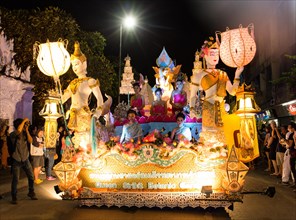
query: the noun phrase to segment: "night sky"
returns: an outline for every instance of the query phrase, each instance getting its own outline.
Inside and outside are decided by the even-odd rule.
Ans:
[[[123,29],[122,54],[122,61],[128,53],[131,58],[131,64],[136,72],[148,75],[149,80],[154,74],[152,67],[157,65],[155,61],[164,47],[176,65],[182,64],[181,71],[187,73],[188,77],[192,75],[192,71],[195,53],[198,48],[199,51],[204,40],[211,36],[215,36],[216,31],[225,31],[227,26],[231,29],[235,29],[241,24],[245,27],[254,22],[256,37],[256,26],[264,26],[261,24],[268,15],[270,7],[280,1],[250,1],[238,0],[234,1],[230,0],[226,1],[200,0],[167,1],[159,0],[147,0],[128,1],[108,0],[104,1],[98,0],[86,0],[75,2],[72,0],[1,0],[0,5],[9,9],[32,8],[43,8],[49,6],[57,6],[69,13],[75,18],[80,26],[82,30],[101,32],[106,39],[107,46],[105,50],[105,56],[119,56],[119,34],[120,20],[126,14],[132,14],[138,18],[138,25],[133,31],[129,32]],[[225,67],[221,60],[217,67],[221,68]],[[149,83],[153,85],[154,81]]]

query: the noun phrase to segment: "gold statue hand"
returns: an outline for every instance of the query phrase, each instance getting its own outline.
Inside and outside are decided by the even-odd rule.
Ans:
[[[235,79],[239,79],[242,72],[243,72],[244,68],[245,67],[238,67],[236,70],[235,75]]]

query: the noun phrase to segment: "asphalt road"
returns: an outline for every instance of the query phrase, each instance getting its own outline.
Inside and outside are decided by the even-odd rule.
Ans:
[[[111,220],[137,220],[135,219],[147,220],[155,219],[159,220],[168,219],[172,220],[211,219],[228,219],[245,220],[249,219],[268,220],[292,220],[296,219],[296,193],[289,187],[278,184],[278,179],[257,168],[256,170],[252,170],[247,174],[244,191],[251,191],[262,192],[269,186],[274,186],[276,189],[276,195],[272,198],[265,195],[257,194],[246,194],[243,199],[243,203],[234,203],[234,210],[220,208],[216,209],[184,208],[185,209],[177,208],[166,208],[162,209],[156,208],[152,208],[100,207],[80,207],[78,200],[63,200],[54,192],[54,185],[58,185],[58,180],[52,181],[45,181],[41,184],[36,186],[36,192],[38,197],[37,201],[30,200],[26,195],[27,191],[26,182],[23,178],[18,195],[19,200],[17,205],[10,204],[11,197],[8,192],[3,193],[3,181],[1,182],[0,190],[2,187],[2,198],[0,201],[0,220],[17,219],[56,219],[69,220],[88,219]],[[6,183],[6,190],[8,185]]]

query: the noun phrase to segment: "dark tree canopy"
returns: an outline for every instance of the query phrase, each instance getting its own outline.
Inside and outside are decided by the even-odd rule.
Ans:
[[[38,68],[35,60],[33,60],[33,46],[35,42],[45,43],[48,40],[52,42],[62,39],[67,39],[69,43],[67,49],[70,54],[74,52],[74,42],[79,40],[82,52],[86,55],[88,64],[88,76],[99,79],[101,86],[102,95],[105,93],[116,98],[118,91],[113,88],[118,86],[117,75],[111,62],[104,56],[104,49],[106,45],[106,39],[98,32],[88,32],[81,30],[75,19],[67,12],[56,7],[49,7],[43,10],[38,9],[30,10],[9,10],[0,7],[1,13],[1,27],[4,31],[8,39],[14,39],[14,51],[16,54],[14,57],[16,64],[24,70],[27,66],[31,66],[31,82],[35,87],[34,89],[33,120],[40,120],[39,112],[44,104],[44,97],[49,89],[54,89],[54,82],[52,78],[44,75]],[[63,90],[69,83],[69,82],[76,77],[71,68],[60,78]]]

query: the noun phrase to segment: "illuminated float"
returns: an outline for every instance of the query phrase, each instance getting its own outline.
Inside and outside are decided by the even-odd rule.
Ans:
[[[200,207],[204,208],[211,207],[229,207],[235,202],[241,202],[243,197],[242,191],[248,168],[243,162],[248,162],[258,157],[257,150],[256,125],[245,126],[241,122],[240,116],[248,117],[252,115],[244,116],[246,105],[237,106],[238,115],[228,114],[219,107],[225,102],[221,102],[214,108],[218,110],[217,117],[203,118],[203,122],[191,121],[187,123],[191,130],[194,140],[190,142],[181,136],[178,137],[178,141],[170,139],[167,134],[176,123],[172,122],[144,122],[140,124],[147,134],[140,142],[132,139],[128,143],[119,144],[119,137],[124,121],[119,121],[115,129],[115,135],[106,141],[102,141],[100,134],[95,137],[94,116],[91,123],[91,138],[87,146],[75,145],[75,149],[67,149],[62,161],[53,168],[61,182],[58,187],[63,193],[62,198],[67,199],[79,199],[81,205],[111,206],[144,207]],[[251,142],[247,144],[242,136],[243,131],[239,129],[249,128],[252,126]],[[124,111],[129,107],[121,102],[116,110],[121,119],[124,115]],[[199,84],[198,80],[202,80],[201,71],[196,72],[195,76],[190,81],[196,79],[195,86]],[[247,157],[242,157],[241,153],[244,146],[249,146]],[[212,127],[208,124],[212,121],[217,122],[219,126]],[[211,44],[207,41],[207,48],[211,51]],[[197,88],[195,95],[201,88]],[[247,124],[252,119],[247,119]],[[239,84],[234,85],[237,89]],[[251,154],[250,146],[253,150]],[[241,95],[240,99],[245,98]]]

